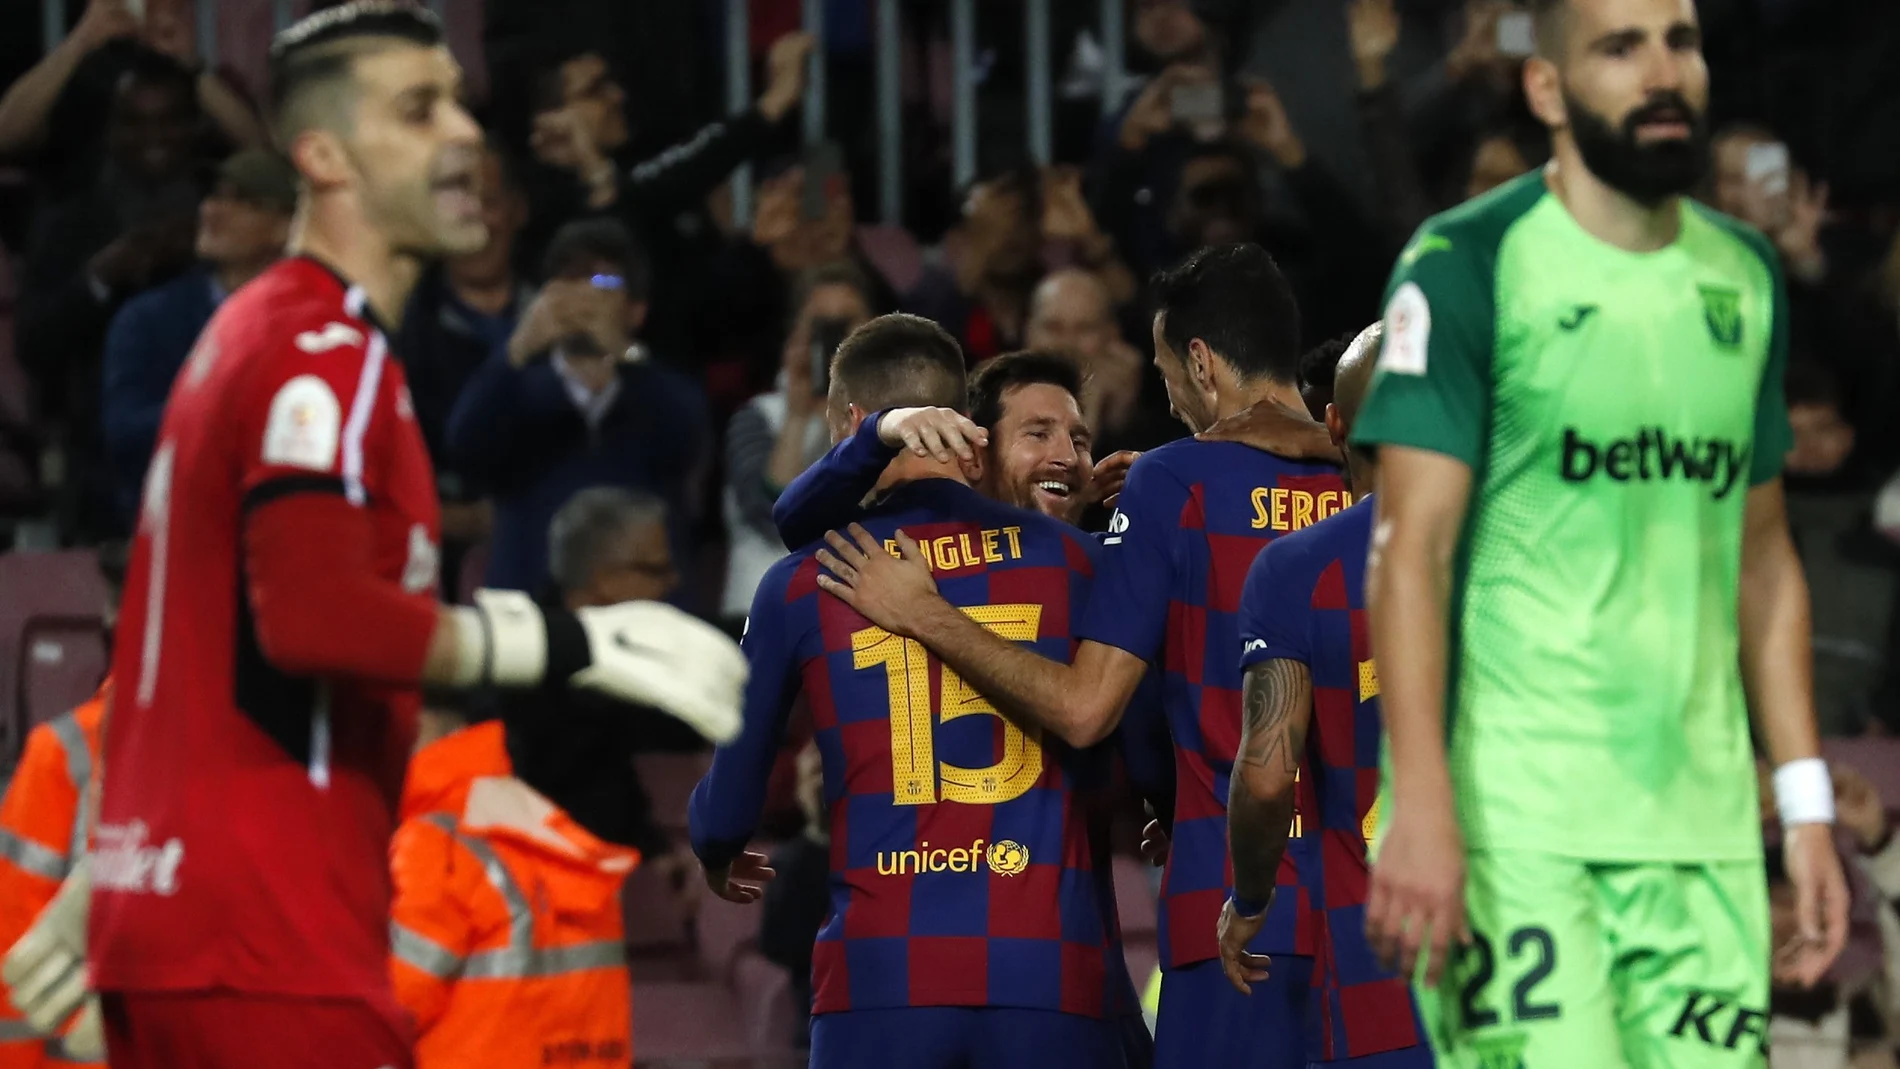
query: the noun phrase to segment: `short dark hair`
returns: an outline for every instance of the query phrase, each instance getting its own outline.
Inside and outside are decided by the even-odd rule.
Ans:
[[[1323,419],[1326,406],[1332,401],[1334,380],[1337,364],[1354,338],[1355,334],[1346,334],[1326,341],[1303,353],[1299,360],[1298,383],[1302,398],[1314,419]]]
[[[832,358],[831,375],[834,397],[869,412],[898,407],[929,406],[968,411],[964,356],[956,340],[934,321],[913,315],[894,313],[877,317],[850,332]]]
[[[347,85],[355,58],[378,44],[392,41],[423,47],[439,47],[444,39],[440,21],[426,8],[409,0],[353,0],[313,12],[276,35],[269,49],[269,97],[273,129],[283,148],[299,132],[316,125],[316,110],[308,106],[309,100]]]
[[[646,524],[666,525],[667,515],[665,502],[654,494],[611,486],[599,486],[582,489],[569,498],[551,518],[548,534],[550,575],[564,593],[585,587],[600,570],[604,555],[613,544],[613,540],[634,527]]]
[[[610,264],[620,271],[627,296],[636,301],[648,299],[650,284],[650,262],[645,249],[629,227],[618,219],[607,217],[577,219],[560,227],[551,240],[543,260],[543,278],[552,279],[580,268],[591,260]]]
[[[1001,355],[980,366],[969,380],[969,413],[973,422],[986,429],[993,429],[1001,419],[1004,395],[1014,387],[1039,384],[1053,385],[1069,392],[1080,403],[1085,376],[1078,361],[1068,353],[1050,350],[1026,350]]]
[[[1156,274],[1151,283],[1157,314],[1162,317],[1162,336],[1179,359],[1185,359],[1191,340],[1198,338],[1244,380],[1264,379],[1293,385],[1298,379],[1300,318],[1290,285],[1270,255],[1257,244],[1247,243],[1203,248],[1173,269]]]

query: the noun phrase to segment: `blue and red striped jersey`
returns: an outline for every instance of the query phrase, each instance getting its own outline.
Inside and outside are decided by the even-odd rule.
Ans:
[[[693,848],[708,865],[723,865],[743,849],[755,829],[765,783],[788,710],[801,692],[809,703],[823,767],[831,834],[831,905],[813,952],[814,1013],[912,1006],[1010,1006],[1107,1017],[1134,1011],[1133,991],[1122,959],[1109,860],[1107,747],[1079,750],[1010,721],[917,642],[885,632],[816,587],[818,568],[810,547],[776,563],[757,590],[743,645],[751,667],[741,737],[720,751],[691,799]],[[1065,663],[1073,655],[1072,622],[1088,598],[1096,546],[1079,531],[1046,517],[990,500],[957,482],[934,478],[900,486],[857,520],[890,547],[899,528],[923,545],[943,597],[998,634]]]
[[[1221,906],[1231,890],[1232,876],[1226,841],[1226,800],[1241,727],[1238,611],[1243,582],[1256,554],[1273,539],[1343,509],[1351,500],[1336,467],[1289,460],[1245,445],[1185,439],[1146,453],[1132,466],[1102,547],[1101,573],[1076,637],[1119,647],[1163,669],[1163,704],[1175,748],[1176,784],[1172,844],[1163,883],[1158,936],[1161,963],[1175,968],[1217,957],[1216,926]],[[1281,889],[1252,948],[1257,953],[1312,954],[1308,903],[1295,878],[1306,840],[1292,842],[1277,878]]]
[[[1240,610],[1240,667],[1282,658],[1308,665],[1313,685],[1313,718],[1301,767],[1304,831],[1318,842],[1307,854],[1319,863],[1302,867],[1298,878],[1309,900],[1317,904],[1315,985],[1320,996],[1309,1003],[1309,1046],[1323,1061],[1344,1060],[1420,1044],[1405,981],[1379,968],[1364,933],[1369,871],[1367,847],[1377,818],[1382,723],[1377,672],[1370,648],[1364,583],[1373,509],[1369,498],[1330,519],[1277,541],[1261,553],[1248,573]]]

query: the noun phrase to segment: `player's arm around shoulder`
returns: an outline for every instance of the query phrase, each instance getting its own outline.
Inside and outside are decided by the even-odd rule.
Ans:
[[[926,553],[903,531],[896,532],[896,555],[860,525],[853,523],[846,533],[827,533],[827,548],[817,550],[819,587],[887,631],[921,642],[986,697],[1078,749],[1095,745],[1111,735],[1145,671],[1145,663],[1124,651],[1082,641],[1070,665],[1054,661],[994,633],[939,595]]]

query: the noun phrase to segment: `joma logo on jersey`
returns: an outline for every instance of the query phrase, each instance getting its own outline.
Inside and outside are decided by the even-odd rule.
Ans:
[[[1697,285],[1705,315],[1705,322],[1714,341],[1723,348],[1732,350],[1740,346],[1744,331],[1740,292],[1733,288],[1709,285]]]
[[[1726,438],[1680,438],[1659,427],[1642,428],[1636,436],[1599,444],[1582,437],[1574,427],[1565,427],[1560,472],[1567,482],[1585,482],[1599,474],[1618,482],[1679,479],[1710,484],[1715,500],[1726,498],[1741,478],[1749,457],[1748,448]]]

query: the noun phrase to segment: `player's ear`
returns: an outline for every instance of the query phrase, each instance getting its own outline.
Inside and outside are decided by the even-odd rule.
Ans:
[[[855,434],[865,420],[871,414],[856,403],[849,403],[847,407],[848,417],[846,435],[848,437]]]
[[[1329,433],[1330,438],[1334,445],[1344,449],[1347,439],[1347,428],[1336,404],[1329,402],[1325,408],[1323,421]]]
[[[348,154],[339,138],[329,130],[317,126],[300,131],[290,143],[288,155],[303,181],[314,189],[321,190],[348,184],[354,176]]]
[[[1557,129],[1568,125],[1567,111],[1562,90],[1561,75],[1556,65],[1542,56],[1531,56],[1524,64],[1522,78],[1527,101],[1533,113],[1546,127]]]
[[[959,458],[958,462],[960,471],[966,481],[973,486],[977,486],[982,483],[985,471],[984,457],[986,451],[979,449],[973,449],[969,458]]]
[[[1201,338],[1192,338],[1189,343],[1185,361],[1190,380],[1196,388],[1204,392],[1211,392],[1216,388],[1213,364],[1213,356],[1207,344]]]
[[[643,326],[648,314],[649,308],[648,302],[644,300],[629,302],[624,319],[624,326],[630,336],[637,336]]]

